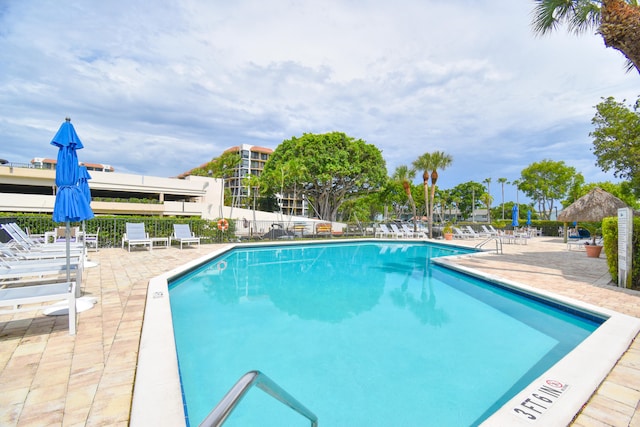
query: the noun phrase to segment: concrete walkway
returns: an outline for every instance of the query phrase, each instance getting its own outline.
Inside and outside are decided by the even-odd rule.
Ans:
[[[98,302],[94,308],[78,314],[78,335],[69,337],[67,316],[47,317],[35,311],[0,317],[0,426],[128,426],[140,335],[143,319],[147,282],[153,277],[208,253],[219,246],[204,245],[199,248],[174,248],[127,252],[120,249],[103,249],[89,257],[100,265],[86,270],[84,295],[97,297]],[[640,293],[610,287],[605,259],[588,259],[582,251],[567,251],[561,240],[541,237],[533,239],[526,245],[504,245],[504,255],[490,255],[459,260],[461,264],[488,273],[564,295],[640,318]],[[576,419],[573,426],[640,426],[640,341],[637,337],[633,344]],[[467,241],[462,244],[472,245],[478,242]]]

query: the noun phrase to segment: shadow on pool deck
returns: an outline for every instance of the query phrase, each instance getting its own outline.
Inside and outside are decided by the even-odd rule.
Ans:
[[[144,311],[147,284],[149,279],[221,247],[221,245],[203,245],[199,248],[174,248],[127,252],[120,249],[102,249],[89,257],[100,265],[86,270],[84,295],[97,297],[98,302],[93,309],[78,314],[78,335],[69,337],[66,316],[47,317],[38,312],[30,312],[0,316],[0,426],[81,425],[128,425],[140,335]],[[457,263],[491,274],[563,295],[640,318],[640,293],[608,286],[610,279],[604,259],[590,259],[581,251],[569,251],[559,238],[534,238],[526,245],[504,245],[504,255],[493,254],[461,259]],[[640,425],[640,342],[637,338],[575,421],[574,426],[611,425]],[[478,241],[454,242],[472,246]]]

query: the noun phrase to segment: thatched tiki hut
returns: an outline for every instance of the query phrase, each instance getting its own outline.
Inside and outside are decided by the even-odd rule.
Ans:
[[[565,234],[565,242],[567,238],[566,228],[568,222],[578,221],[583,222],[598,222],[607,217],[617,217],[618,213],[618,209],[627,207],[627,204],[618,198],[602,189],[597,187],[578,199],[566,208],[559,214],[557,219],[564,222]]]

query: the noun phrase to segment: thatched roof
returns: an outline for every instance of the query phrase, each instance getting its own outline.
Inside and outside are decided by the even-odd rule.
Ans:
[[[562,211],[558,216],[558,221],[569,222],[577,221],[588,222],[597,222],[606,217],[615,217],[619,208],[627,207],[627,204],[618,198],[600,188],[595,188],[587,194],[578,199]]]

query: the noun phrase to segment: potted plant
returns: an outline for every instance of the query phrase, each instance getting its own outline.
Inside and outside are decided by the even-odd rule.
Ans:
[[[445,240],[453,240],[453,229],[451,223],[446,223],[443,229],[443,233]]]
[[[601,228],[599,224],[589,223],[581,224],[581,226],[590,232],[591,241],[585,243],[585,249],[588,257],[599,258],[600,255],[603,248],[603,246],[597,243],[597,240],[600,236],[601,232]]]

